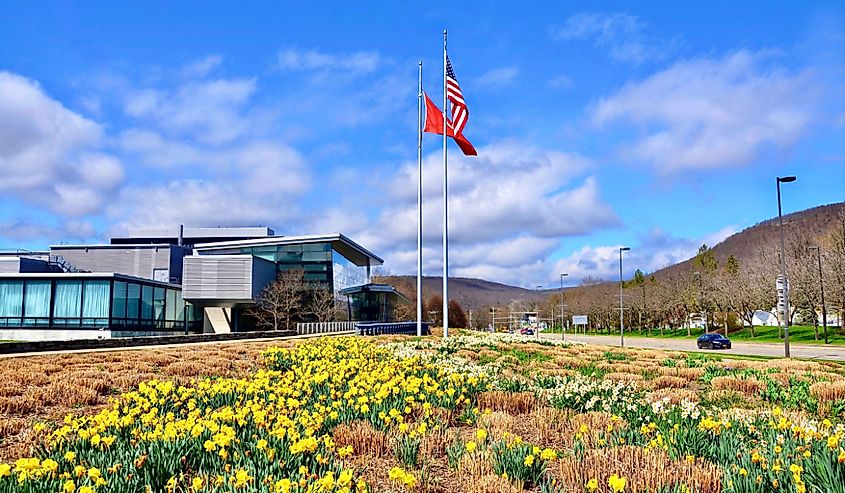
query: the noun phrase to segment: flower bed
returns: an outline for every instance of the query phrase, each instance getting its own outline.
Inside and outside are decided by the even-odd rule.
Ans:
[[[435,338],[328,338],[305,341],[289,348],[270,348],[263,352],[264,368],[236,377],[145,381],[134,390],[114,397],[107,408],[39,425],[32,430],[37,441],[31,455],[0,466],[0,492],[172,492],[229,491],[290,492],[413,491],[668,492],[845,492],[845,455],[841,400],[824,388],[844,382],[841,366],[789,361],[730,361],[662,351],[616,350],[518,337],[466,335],[443,340]]]

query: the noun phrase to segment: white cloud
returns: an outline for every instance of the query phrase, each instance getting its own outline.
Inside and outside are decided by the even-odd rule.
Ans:
[[[614,59],[625,62],[640,63],[651,60],[659,60],[665,58],[672,44],[664,40],[650,39],[644,32],[646,24],[637,17],[626,13],[579,13],[568,18],[563,25],[551,27],[552,38],[559,40],[591,40],[596,47],[607,50]]]
[[[503,67],[490,70],[481,75],[476,81],[476,84],[481,87],[486,87],[496,89],[507,87],[514,84],[519,74],[519,69],[516,67]]]
[[[222,57],[218,55],[208,55],[191,63],[190,63],[182,68],[181,72],[184,77],[205,77],[222,63]]]
[[[59,102],[49,97],[35,81],[7,72],[0,72],[0,147],[0,191],[11,194],[25,202],[33,203],[63,216],[77,216],[99,212],[106,196],[115,189],[123,179],[122,165],[115,158],[100,152],[104,133],[99,124],[67,109]]]
[[[279,69],[287,71],[333,71],[354,74],[365,74],[373,72],[379,66],[380,58],[377,53],[364,51],[343,54],[339,53],[326,53],[314,49],[304,50],[293,47],[288,47],[280,50],[277,56],[277,65]]]
[[[244,109],[249,99],[256,92],[256,78],[251,78],[223,79],[192,81],[180,86],[176,90],[144,89],[132,92],[126,97],[125,110],[129,115],[155,125],[177,135],[192,138],[202,143],[212,145],[228,143],[246,135],[251,131],[250,121],[244,113]]]
[[[694,256],[701,245],[705,244],[712,247],[737,231],[735,227],[729,226],[699,238],[678,238],[660,229],[653,229],[640,236],[635,245],[624,245],[632,247],[631,251],[624,253],[623,262],[624,275],[627,279],[635,270],[639,269],[647,274],[688,259]],[[554,262],[551,272],[568,272],[569,283],[576,283],[587,277],[608,280],[619,280],[619,245],[594,247],[587,245],[567,256]],[[554,278],[555,274],[549,277]]]
[[[311,174],[300,154],[292,148],[274,142],[254,141],[229,149],[203,153],[209,167],[208,178],[176,179],[161,183],[142,184],[126,187],[109,208],[109,215],[119,221],[115,229],[124,230],[132,228],[182,224],[203,226],[266,225],[285,225],[299,220],[298,201],[311,187]]]
[[[500,281],[529,285],[544,277],[549,255],[559,246],[561,238],[585,235],[595,231],[618,226],[619,221],[613,210],[601,199],[597,181],[591,177],[582,178],[592,165],[582,157],[557,151],[535,148],[516,141],[479,148],[479,158],[466,158],[453,155],[449,162],[450,196],[450,267],[454,275],[479,276]],[[386,184],[375,184],[374,188],[386,190],[389,195],[376,204],[382,207],[375,218],[368,220],[360,215],[333,214],[320,223],[331,231],[336,224],[359,242],[383,256],[393,272],[411,272],[415,270],[417,227],[416,192],[416,165],[408,163]],[[438,274],[441,264],[440,245],[442,226],[442,187],[441,174],[442,164],[437,153],[426,156],[424,174],[425,201],[424,206],[425,243],[424,256],[427,273]]]
[[[737,166],[751,163],[770,146],[785,152],[793,146],[812,121],[814,110],[814,93],[809,74],[803,73],[794,74],[777,67],[766,67],[762,55],[741,51],[722,58],[708,58],[679,62],[642,81],[628,84],[617,93],[599,101],[592,111],[592,119],[598,126],[621,120],[641,126],[644,135],[631,147],[630,156],[651,162],[664,172],[693,168],[702,169]]]

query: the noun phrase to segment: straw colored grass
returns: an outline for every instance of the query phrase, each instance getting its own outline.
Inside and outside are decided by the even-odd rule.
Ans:
[[[625,492],[642,493],[659,491],[663,488],[686,485],[693,491],[701,493],[721,493],[721,471],[715,466],[700,459],[690,462],[670,459],[666,453],[657,449],[648,450],[632,445],[612,448],[588,449],[581,458],[565,457],[559,461],[555,472],[564,491],[583,491],[586,483],[591,479],[597,479],[600,493],[610,492],[607,479],[614,474],[625,475],[628,481]]]

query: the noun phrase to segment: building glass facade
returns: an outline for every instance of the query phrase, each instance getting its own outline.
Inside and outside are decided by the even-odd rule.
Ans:
[[[120,277],[98,278],[0,279],[0,327],[109,328],[117,330],[184,330],[186,310],[179,287],[156,285],[143,280]],[[188,305],[188,323],[193,320],[192,311]]]
[[[335,250],[329,242],[323,243],[310,243],[286,245],[277,245],[246,247],[209,251],[205,254],[231,255],[236,254],[250,254],[274,262],[278,272],[301,268],[304,272],[304,279],[309,282],[317,282],[332,287],[335,292],[347,287],[363,284],[367,282],[366,268],[357,266]]]

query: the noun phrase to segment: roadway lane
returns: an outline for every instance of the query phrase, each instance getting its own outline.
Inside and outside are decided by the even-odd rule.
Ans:
[[[716,354],[725,355],[735,354],[740,355],[782,357],[784,353],[784,347],[782,343],[756,343],[732,341],[732,350],[698,350],[695,340],[686,339],[625,337],[625,346],[630,347],[670,350],[712,352]],[[845,346],[830,345],[826,346],[821,345],[791,344],[790,348],[791,356],[797,358],[845,361]],[[566,340],[600,345],[619,346],[619,336],[593,335],[581,335],[573,336],[567,333]],[[552,339],[560,339],[561,334],[542,334],[541,337]]]

